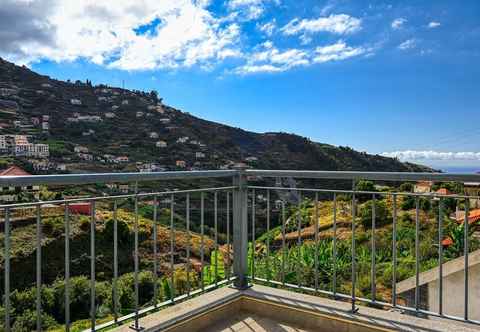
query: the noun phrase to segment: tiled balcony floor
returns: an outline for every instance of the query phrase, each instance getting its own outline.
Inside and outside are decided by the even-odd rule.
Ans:
[[[228,320],[215,324],[209,328],[209,331],[216,332],[253,332],[251,331],[260,332],[308,332],[311,330],[302,329],[278,322],[274,320],[251,313],[241,312]]]
[[[241,291],[227,287],[220,288],[151,314],[140,319],[140,324],[146,332],[164,331],[169,332],[201,332],[205,331],[222,332],[294,332],[382,332],[397,331],[420,332],[479,332],[478,326],[470,324],[442,319],[425,319],[392,311],[387,311],[361,306],[356,314],[351,314],[351,303],[339,301],[258,285],[254,285],[251,289]],[[117,332],[129,332],[133,331],[125,325],[113,330]]]

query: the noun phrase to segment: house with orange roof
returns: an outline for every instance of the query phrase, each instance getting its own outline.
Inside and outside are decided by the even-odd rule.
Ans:
[[[480,221],[480,209],[474,209],[469,211],[468,220],[468,221],[470,225]],[[458,212],[456,216],[456,221],[459,223],[464,223],[465,219],[465,212]]]
[[[25,186],[19,187],[5,186],[0,188],[0,202],[13,202],[17,201],[20,193],[24,193],[26,192],[33,193],[36,198],[38,199],[39,186]],[[0,177],[21,176],[28,176],[32,175],[19,167],[14,165],[6,169],[0,171]]]

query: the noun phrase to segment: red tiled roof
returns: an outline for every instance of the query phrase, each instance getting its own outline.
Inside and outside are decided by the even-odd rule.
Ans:
[[[437,190],[436,193],[442,195],[452,195],[452,192],[445,188],[441,188]]]
[[[480,221],[480,209],[473,209],[475,210],[471,210],[468,217],[469,224],[476,223],[474,222]],[[464,216],[456,219],[458,223],[463,223],[465,218],[464,219]]]
[[[32,175],[19,167],[17,166],[12,166],[4,170],[0,171],[0,176],[27,176]]]
[[[444,246],[449,246],[453,244],[454,243],[452,239],[450,237],[446,237],[448,238],[443,239],[442,244]]]

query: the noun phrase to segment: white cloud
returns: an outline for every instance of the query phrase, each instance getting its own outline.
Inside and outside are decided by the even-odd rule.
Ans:
[[[407,21],[407,19],[403,18],[398,18],[394,20],[393,20],[391,24],[391,27],[396,30],[396,29],[400,29]]]
[[[235,69],[234,73],[243,75],[262,72],[266,73],[283,72],[293,68],[312,65],[316,63],[323,63],[331,61],[338,61],[362,55],[366,56],[373,55],[374,48],[368,47],[356,47],[348,46],[345,42],[340,40],[334,44],[318,47],[314,50],[290,49],[282,51],[275,47],[271,41],[267,41],[260,45],[255,52],[245,56],[247,63]]]
[[[308,20],[309,19],[304,19],[300,20],[296,18],[291,21],[280,30],[286,35],[293,35],[301,33],[305,33],[328,32],[338,34],[348,34],[356,32],[361,29],[361,19],[344,14],[332,14],[331,16]]]
[[[322,63],[330,61],[335,61],[342,60],[353,57],[361,55],[371,51],[372,50],[361,47],[353,47],[349,46],[343,41],[339,41],[334,44],[321,47],[317,47],[315,51],[316,54],[313,60],[316,63]]]
[[[274,18],[273,20],[269,22],[262,25],[258,25],[258,29],[264,33],[268,36],[272,36],[276,28],[276,21]]]
[[[380,155],[387,157],[397,158],[401,160],[447,160],[452,161],[452,160],[475,161],[480,161],[480,152],[447,152],[427,151],[423,151],[408,150],[404,151],[385,152]]]
[[[262,49],[251,54],[247,57],[248,59],[247,63],[239,67],[234,70],[235,73],[244,75],[246,74],[264,72],[283,72],[296,67],[309,65],[310,63],[309,55],[307,51],[296,49],[288,49],[284,51],[281,51],[274,46],[269,40],[260,46]]]
[[[239,10],[247,20],[253,20],[257,19],[262,16],[268,4],[271,3],[278,5],[280,4],[280,0],[231,0],[227,3],[230,10]]]
[[[398,47],[401,50],[407,50],[415,48],[417,44],[417,41],[414,39],[409,39],[401,43]]]
[[[441,23],[434,21],[430,22],[429,21],[428,28],[433,29],[441,26]]]
[[[9,58],[25,58],[27,62],[46,58],[55,61],[73,61],[80,58],[84,58],[97,64],[128,70],[187,67],[198,63],[202,64],[239,53],[237,44],[241,29],[236,23],[222,24],[206,8],[208,1],[181,0],[144,0],[138,3],[133,3],[128,0],[117,0],[113,6],[110,0],[92,0],[76,1],[48,0],[52,2],[50,10],[42,17],[43,25],[51,28],[51,42],[40,42],[26,38],[18,40],[15,50],[5,49],[0,45],[0,54]],[[160,20],[158,26],[152,26],[150,34],[137,34],[134,30],[155,20]]]

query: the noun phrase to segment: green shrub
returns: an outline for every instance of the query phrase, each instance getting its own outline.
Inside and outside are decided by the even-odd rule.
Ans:
[[[130,236],[130,231],[128,226],[126,222],[117,219],[117,229],[118,241],[121,243],[128,243]],[[112,241],[113,241],[114,237],[114,223],[113,219],[108,219],[105,224],[105,227],[104,234],[107,240]]]
[[[26,332],[35,331],[36,329],[37,318],[36,311],[32,310],[25,310],[21,315],[16,317],[14,323],[12,327],[12,331],[17,332]],[[43,313],[41,315],[42,325],[42,329],[47,330],[55,327],[58,325],[54,318],[47,314]]]
[[[360,207],[359,214],[360,219],[362,224],[365,229],[368,229],[372,227],[372,222],[373,208],[375,205],[375,223],[378,228],[389,223],[391,218],[389,209],[387,207],[385,201],[374,200],[370,200],[365,203]]]

